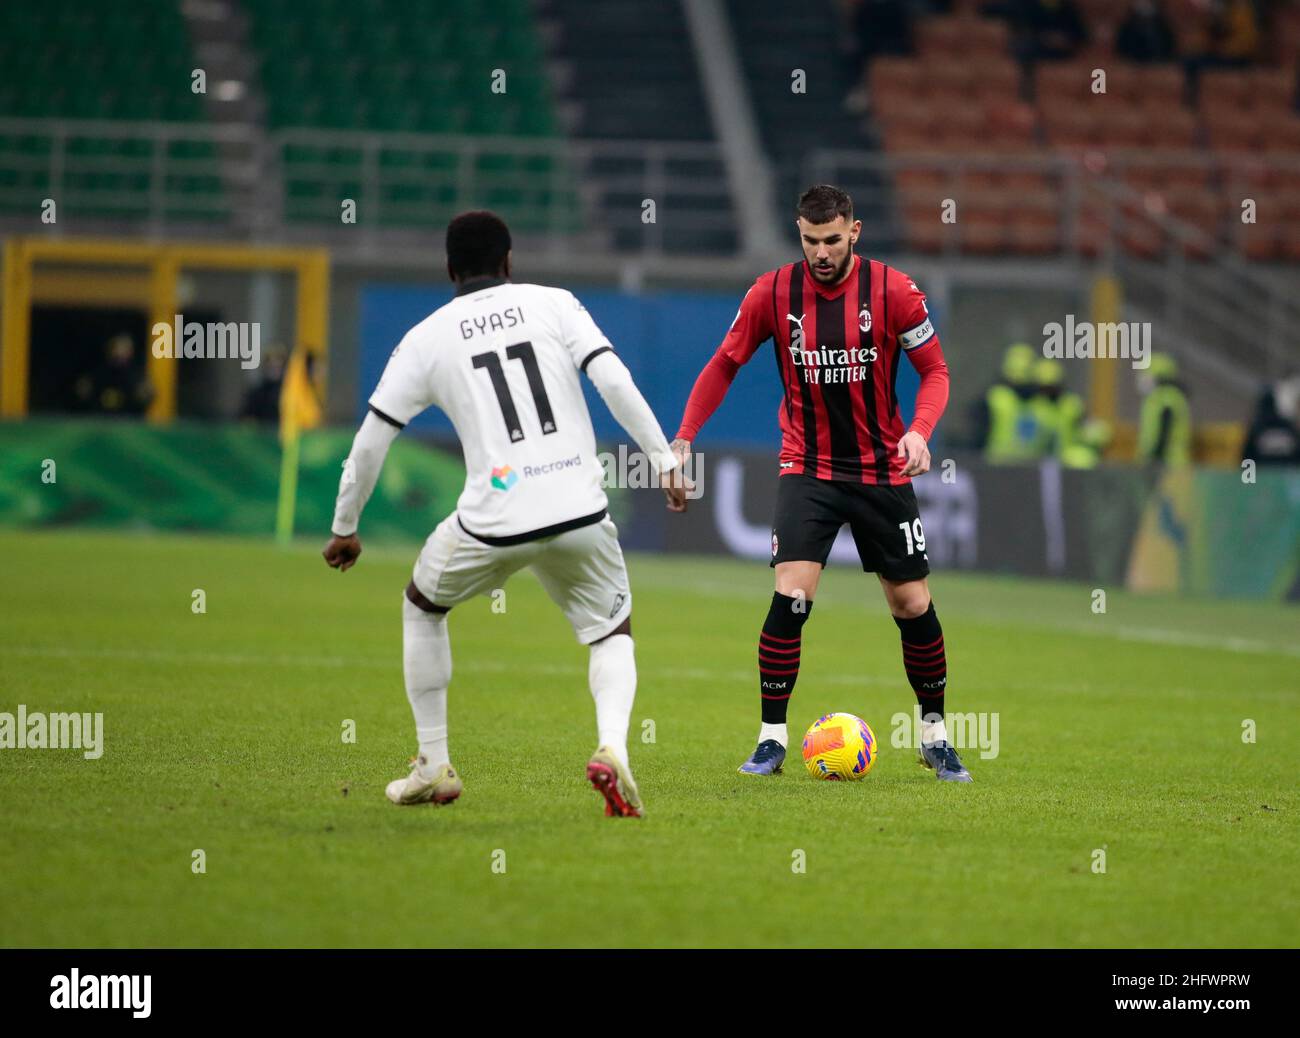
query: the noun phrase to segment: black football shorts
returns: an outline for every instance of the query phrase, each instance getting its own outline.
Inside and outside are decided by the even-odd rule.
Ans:
[[[848,523],[865,572],[874,572],[891,581],[908,581],[928,576],[929,569],[917,500],[911,485],[875,485],[819,479],[803,474],[780,475],[772,538],[772,566],[787,561],[814,561],[824,565],[841,526]]]

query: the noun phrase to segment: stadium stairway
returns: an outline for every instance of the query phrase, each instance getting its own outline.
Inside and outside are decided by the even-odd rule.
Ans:
[[[832,0],[808,0],[796,5],[784,0],[727,0],[727,8],[766,151],[774,165],[776,202],[780,226],[788,226],[798,196],[815,173],[806,167],[806,155],[817,148],[876,150],[878,144],[843,103],[860,78],[841,48],[847,31]],[[869,219],[870,214],[892,214],[896,208],[890,202],[892,183],[864,172],[859,181],[838,184],[854,197],[864,224],[860,247],[865,254],[895,247],[900,237],[893,220]],[[804,70],[806,93],[794,92],[792,75],[796,69]]]
[[[708,109],[687,38],[688,31],[679,0],[604,0],[596,5],[584,0],[534,0],[542,38],[548,42],[553,81],[571,118],[570,132],[575,138],[705,144],[716,141]],[[732,210],[722,161],[670,164],[664,198],[656,199],[664,248],[671,251],[731,252],[736,248],[736,233],[717,217]],[[619,250],[639,251],[645,247],[646,228],[639,221],[643,194],[615,181],[641,170],[639,160],[608,157],[595,161],[584,171],[601,224],[614,228],[610,244]],[[717,193],[698,190],[711,179],[717,183]],[[690,181],[691,191],[675,192],[673,184]],[[692,214],[709,214],[706,220],[691,220]]]

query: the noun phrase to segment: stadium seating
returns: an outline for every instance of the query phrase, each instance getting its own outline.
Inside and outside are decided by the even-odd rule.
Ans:
[[[1080,0],[1090,28],[1090,45],[1073,59],[1023,67],[1013,59],[1008,23],[978,14],[978,4],[958,3],[955,14],[922,18],[915,24],[915,57],[876,57],[866,71],[872,116],[887,154],[931,153],[956,159],[955,166],[991,153],[1016,154],[1027,168],[1063,157],[1082,172],[1081,204],[1073,241],[1087,255],[1105,248],[1108,227],[1118,219],[1120,247],[1152,259],[1173,248],[1195,257],[1206,257],[1218,243],[1236,243],[1254,259],[1287,259],[1299,252],[1300,132],[1294,63],[1263,67],[1206,70],[1190,81],[1181,63],[1138,65],[1117,59],[1110,50],[1116,26],[1128,8],[1126,0]],[[1038,172],[999,177],[975,173],[939,178],[905,168],[896,179],[909,245],[921,251],[1016,252],[1036,255],[1069,243],[1060,183]],[[1268,227],[1239,225],[1245,189],[1261,195],[1268,205]],[[960,216],[949,233],[933,219],[940,198],[957,200]],[[1185,26],[1201,22],[1189,13],[1179,39],[1190,54],[1204,42]],[[1300,35],[1300,14],[1292,14],[1282,35]],[[1187,228],[1187,234],[1165,232],[1168,217]],[[1118,184],[1119,200],[1105,184]],[[1104,71],[1104,91],[1095,71]]]
[[[175,0],[136,0],[128,5],[109,5],[90,0],[43,0],[38,4],[7,3],[0,7],[0,112],[11,117],[199,124],[204,120],[203,97],[191,90],[192,53],[183,20]],[[69,135],[65,145],[69,168],[61,180],[59,202],[69,213],[135,219],[148,213],[153,146],[144,136],[88,130]],[[165,197],[175,201],[176,215],[196,220],[222,217],[221,178],[213,172],[216,150],[201,140],[172,140],[166,147]],[[0,134],[0,211],[30,211],[52,187],[51,168],[56,141],[47,133]],[[68,54],[80,55],[74,69],[65,64]]]
[[[551,139],[557,136],[556,120],[531,12],[525,0],[496,0],[493,20],[483,20],[481,5],[455,0],[322,0],[307,6],[295,0],[244,0],[250,23],[250,43],[258,59],[269,130],[296,128]],[[365,169],[362,147],[290,143],[283,150],[286,220],[339,223],[340,198],[363,199],[366,176],[378,176],[377,223],[386,226],[439,226],[457,209],[477,204],[500,209],[520,231],[573,228],[578,204],[571,174],[557,159],[538,151],[485,148],[469,168],[470,195],[461,181],[460,150],[391,144],[378,152],[377,171]],[[505,74],[504,90],[492,90],[497,69]]]
[[[715,140],[713,122],[689,41],[689,32],[680,0],[535,0],[538,21],[548,27],[548,54],[565,72],[564,104],[571,117],[570,133],[576,138],[615,142],[668,141],[679,152],[709,145]],[[656,155],[633,144],[628,149],[596,156],[582,169],[585,190],[607,242],[614,250],[641,251],[657,239],[667,251],[728,253],[736,250],[739,240],[725,169],[720,157],[670,161],[655,169]],[[651,225],[641,223],[641,205],[651,187],[664,218]]]

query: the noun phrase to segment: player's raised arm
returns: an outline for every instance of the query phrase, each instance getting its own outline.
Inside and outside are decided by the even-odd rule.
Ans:
[[[330,539],[322,553],[328,565],[341,571],[351,568],[362,551],[357,531],[361,514],[374,489],[390,445],[407,422],[429,405],[426,386],[428,382],[417,348],[409,335],[395,349],[369,403],[369,410],[355,437],[341,477]]]
[[[906,459],[903,476],[916,476],[928,471],[931,461],[928,443],[948,401],[950,379],[939,338],[929,314],[924,294],[908,276],[896,271],[890,271],[889,291],[891,320],[898,344],[920,376],[913,418],[908,431],[899,441],[898,454]]]
[[[563,322],[565,339],[574,361],[593,383],[613,416],[649,458],[667,496],[669,510],[679,512],[686,509],[686,493],[692,488],[682,473],[680,464],[650,407],[637,387],[627,367],[617,355],[590,315],[574,296],[571,303],[564,307]]]
[[[731,326],[719,347],[699,374],[687,401],[677,435],[670,446],[683,464],[689,459],[692,441],[723,400],[739,368],[751,358],[759,345],[773,335],[771,303],[771,280],[776,275],[769,273],[757,280],[744,297]]]

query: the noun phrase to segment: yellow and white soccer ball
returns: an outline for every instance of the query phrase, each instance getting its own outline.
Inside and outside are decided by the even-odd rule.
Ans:
[[[842,711],[822,716],[808,729],[802,744],[803,757],[808,770],[814,778],[832,780],[858,780],[865,776],[874,764],[877,750],[876,737],[867,723],[857,716]]]

